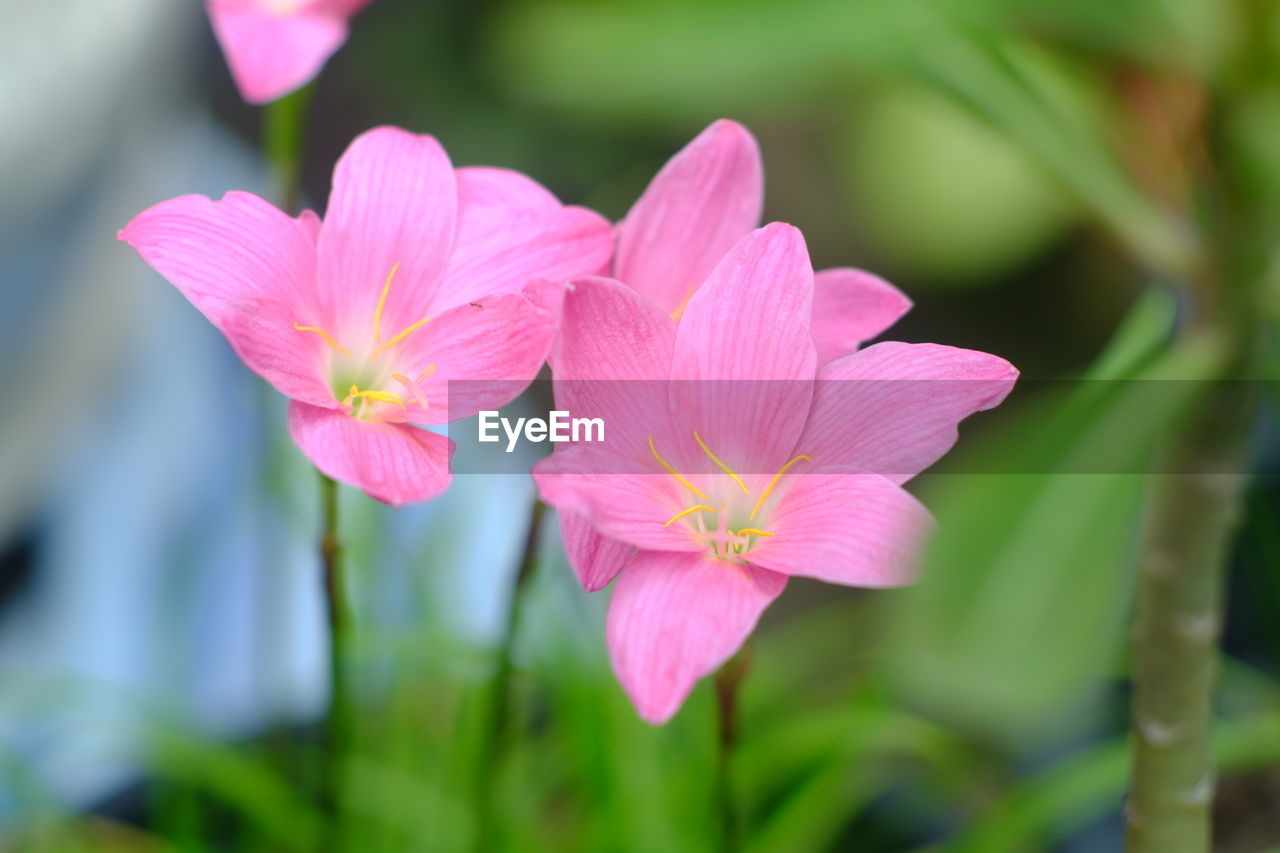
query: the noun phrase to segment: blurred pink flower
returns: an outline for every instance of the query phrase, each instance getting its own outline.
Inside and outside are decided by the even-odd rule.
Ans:
[[[556,329],[564,281],[600,268],[613,249],[609,223],[591,211],[562,205],[540,185],[517,173],[493,168],[454,168],[435,138],[382,127],[357,137],[337,165],[325,220],[308,210],[295,220],[253,194],[234,192],[217,201],[192,194],[161,203],[138,215],[118,236],[174,285],[225,335],[246,365],[291,399],[288,424],[294,441],[322,472],[394,505],[431,498],[448,487],[452,441],[413,424],[442,424],[508,403],[532,380],[546,356]],[[447,396],[447,381],[487,380]]]
[[[618,241],[611,276],[634,288],[678,320],[694,292],[730,248],[760,223],[763,201],[763,167],[759,147],[747,128],[724,118],[713,123],[665,164],[617,227]],[[812,331],[819,365],[854,351],[860,344],[881,334],[911,308],[912,302],[896,288],[871,273],[851,268],[833,268],[815,274]]]
[[[242,97],[251,104],[264,104],[277,99],[307,84],[347,39],[349,19],[372,0],[206,0],[206,6],[214,31]]]
[[[692,296],[678,325],[666,310],[620,282],[597,277],[572,283],[565,298],[561,334],[551,356],[558,406],[577,415],[603,417],[609,431],[607,443],[563,445],[535,467],[534,476],[543,498],[567,516],[566,545],[576,572],[588,590],[600,589],[617,576],[607,618],[607,639],[615,672],[642,717],[654,724],[670,719],[698,679],[721,665],[743,644],[764,608],[781,593],[790,575],[853,586],[886,587],[907,582],[932,519],[901,483],[942,456],[956,440],[956,424],[967,415],[997,405],[1011,389],[1018,373],[1007,361],[984,353],[927,344],[883,343],[818,367],[810,324],[815,278],[799,231],[776,223],[750,233],[728,252]]]

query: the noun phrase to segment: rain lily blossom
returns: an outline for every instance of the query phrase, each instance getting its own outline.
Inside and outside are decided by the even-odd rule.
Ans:
[[[672,717],[696,682],[732,657],[792,575],[859,587],[888,587],[908,582],[932,517],[901,483],[942,456],[956,440],[959,420],[1002,401],[1018,376],[1009,362],[984,353],[928,344],[881,343],[818,367],[811,325],[814,277],[802,236],[792,227],[776,223],[748,234],[729,251],[693,293],[678,324],[666,310],[621,282],[601,277],[574,281],[565,297],[561,334],[550,356],[558,406],[606,420],[609,442],[562,445],[533,469],[543,500],[572,516],[565,543],[585,587],[598,590],[617,577],[607,613],[607,641],[615,673],[643,719],[656,724]]]
[[[563,206],[547,190],[518,173],[493,168],[454,168],[435,138],[380,127],[357,138],[338,162],[325,220],[308,210],[295,220],[253,194],[232,192],[219,201],[192,195],[163,202],[138,215],[119,236],[182,292],[225,336],[247,366],[291,399],[288,427],[295,442],[322,472],[393,506],[434,497],[448,487],[452,441],[416,425],[442,424],[508,403],[534,378],[553,342],[565,280],[599,269],[613,249],[610,223],[589,210]],[[445,394],[448,381],[467,379],[466,393]]]
[[[617,227],[618,240],[611,275],[641,293],[678,321],[693,294],[725,254],[746,234],[759,226],[763,205],[764,180],[761,152],[749,130],[734,121],[723,119],[713,123],[665,164]],[[812,331],[819,365],[856,350],[860,344],[881,334],[913,306],[901,291],[871,273],[852,268],[834,268],[818,272],[814,279]]]
[[[347,39],[349,20],[372,0],[206,0],[206,8],[216,37],[228,62],[234,80],[243,98],[251,104],[264,104],[278,99],[310,82]]]
[[[665,164],[617,227],[617,247],[609,274],[637,291],[678,322],[696,290],[725,255],[742,238],[760,224],[764,191],[763,163],[759,146],[749,130],[736,122],[725,119],[714,122]],[[814,277],[811,330],[819,365],[856,351],[864,342],[882,334],[913,306],[909,298],[883,279],[859,269],[845,267],[820,270]],[[593,536],[591,526],[568,511],[559,512],[561,531],[575,564],[616,557],[608,543]]]

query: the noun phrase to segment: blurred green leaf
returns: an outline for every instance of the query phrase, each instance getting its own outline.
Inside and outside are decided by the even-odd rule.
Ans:
[[[942,716],[990,736],[1007,738],[1062,724],[1080,710],[1109,671],[1108,661],[1119,652],[1131,595],[1137,530],[1152,450],[1185,417],[1204,383],[1153,381],[1171,374],[1188,380],[1191,369],[1212,370],[1211,354],[1168,351],[1137,372],[1130,372],[1168,333],[1168,312],[1143,301],[1127,322],[1117,347],[1101,359],[1094,375],[1142,379],[1136,382],[1089,381],[1024,410],[994,441],[949,460],[951,470],[1013,472],[925,477],[933,487],[927,500],[941,524],[927,555],[922,582],[905,596],[896,634],[897,652],[891,671],[906,697]]]
[[[863,214],[860,225],[888,267],[909,278],[952,283],[981,283],[1027,261],[1064,233],[1075,217],[1072,207],[1057,185],[1004,136],[957,105],[921,86],[892,86],[859,107],[848,123],[848,193]]]
[[[1115,809],[1122,797],[1128,781],[1129,754],[1127,741],[1117,740],[1098,746],[1054,764],[1014,788],[997,803],[984,810],[973,824],[944,849],[961,853],[1019,853],[1045,849],[1047,845]],[[1280,716],[1274,713],[1218,722],[1212,743],[1216,767],[1221,774],[1266,766],[1280,760]]]

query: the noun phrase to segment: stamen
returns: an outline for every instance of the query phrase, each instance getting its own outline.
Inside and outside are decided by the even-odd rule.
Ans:
[[[430,316],[418,321],[405,329],[386,342],[382,344],[374,350],[372,357],[375,358],[386,349],[400,342],[421,327],[432,320]]]
[[[742,528],[737,531],[737,535],[743,536],[744,535],[753,535],[771,537],[776,535],[756,528]]]
[[[679,322],[697,288],[695,287],[690,287],[679,305],[672,311],[670,316],[673,320]]]
[[[689,515],[695,512],[704,511],[716,512],[716,510],[709,506],[700,504],[689,508],[680,512],[664,523],[664,527],[669,526],[676,521]]]
[[[750,495],[750,491],[738,475],[733,471],[712,452],[700,437],[698,431],[694,430],[693,433],[695,440],[706,455],[720,468],[737,483],[742,490],[744,494]]]
[[[376,308],[374,322],[375,342],[380,342],[380,323],[383,310],[389,291],[393,279],[399,267],[399,263],[394,265],[386,279]]]
[[[654,457],[676,480],[695,494],[704,499],[708,499],[707,495],[692,484],[680,474],[658,454],[655,447],[652,435],[648,436],[648,443],[651,453]]]
[[[811,461],[810,457],[804,455],[800,455],[787,462],[773,477],[768,484],[753,508],[749,516],[749,520],[753,520],[762,505],[769,496],[779,480],[788,469],[797,462],[802,460],[807,461]]]
[[[331,335],[323,329],[316,327],[303,326],[295,322],[294,325],[295,330],[316,333],[320,335],[325,341],[329,345],[346,356],[350,355],[349,350],[337,343]]]

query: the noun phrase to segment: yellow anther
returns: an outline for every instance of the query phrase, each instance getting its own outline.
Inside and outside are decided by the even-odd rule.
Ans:
[[[756,528],[742,528],[737,531],[737,535],[753,535],[771,537],[776,535]]]
[[[390,392],[371,390],[362,390],[357,392],[354,396],[374,401],[392,403],[403,407],[404,403],[401,395]]]
[[[343,401],[343,405],[350,405],[353,401],[359,390],[358,385],[351,385],[347,394]]]
[[[295,330],[315,333],[320,335],[325,341],[329,345],[344,355],[349,356],[350,354],[349,350],[337,343],[331,335],[323,329],[316,327],[303,326],[295,322],[294,325]]]
[[[692,432],[695,440],[703,451],[714,463],[737,483],[744,493],[749,495],[750,491],[740,477],[715,455],[702,440],[697,430]]]
[[[648,443],[651,453],[654,457],[676,480],[695,494],[704,499],[708,499],[707,495],[692,484],[679,473],[659,455],[655,447],[652,435],[648,436]]]
[[[393,278],[398,270],[400,264],[396,263],[392,268],[385,281],[375,312],[374,322],[375,342],[380,341],[380,323],[383,310]]]
[[[674,516],[662,525],[665,527],[670,525],[676,521],[689,515],[695,512],[704,511],[717,512],[710,506],[699,504],[684,510]]]
[[[810,457],[803,455],[799,455],[786,463],[782,467],[773,477],[768,484],[753,508],[749,516],[749,521],[754,519],[761,506],[769,496],[779,480],[788,469],[794,464],[799,461],[811,461]]]
[[[372,357],[376,358],[384,350],[400,342],[421,327],[432,320],[430,316],[418,321],[405,329],[386,342],[382,344],[374,350]]]

